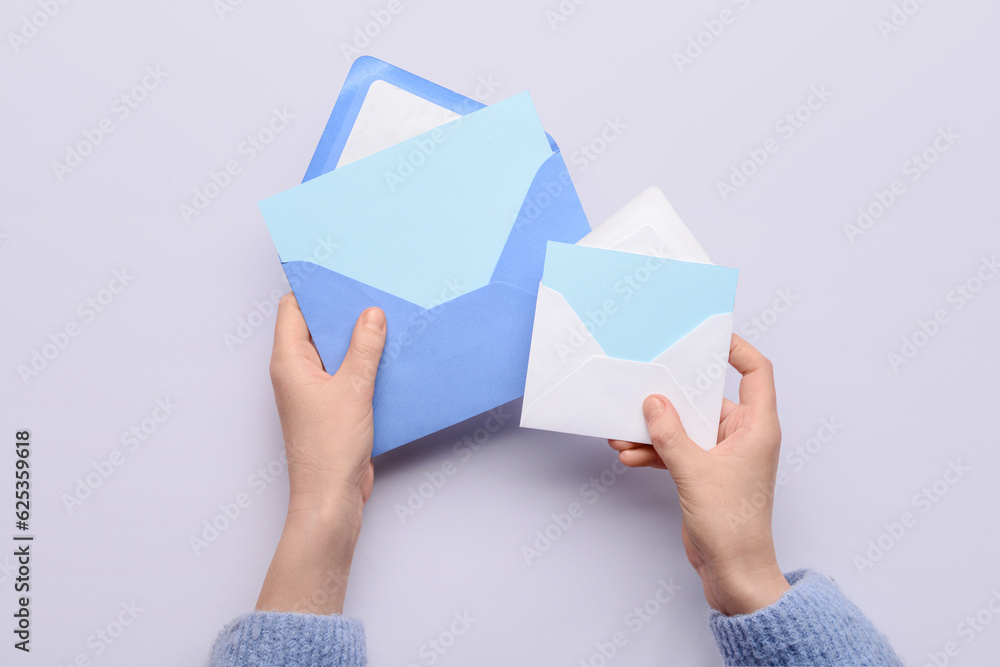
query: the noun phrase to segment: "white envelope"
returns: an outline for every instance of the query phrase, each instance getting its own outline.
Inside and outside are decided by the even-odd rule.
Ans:
[[[732,311],[711,316],[649,363],[609,357],[561,293],[542,284],[539,290],[530,350],[521,423],[525,427],[650,444],[642,409],[643,400],[651,394],[663,394],[673,403],[690,438],[705,450],[716,445],[733,323]],[[707,255],[674,212],[660,190],[651,187],[577,244],[699,263],[710,264]],[[564,354],[568,331],[574,331],[573,354]]]

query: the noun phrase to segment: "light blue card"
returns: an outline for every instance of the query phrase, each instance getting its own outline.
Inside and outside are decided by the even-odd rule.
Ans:
[[[308,261],[427,309],[489,283],[533,179],[553,152],[527,91],[313,179],[259,203],[282,262]]]
[[[647,363],[655,359],[712,316],[733,312],[739,270],[719,266],[658,258],[612,250],[579,246],[549,241],[541,284],[561,294],[609,357]]]

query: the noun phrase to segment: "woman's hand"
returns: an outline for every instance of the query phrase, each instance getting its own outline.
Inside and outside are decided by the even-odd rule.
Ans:
[[[371,458],[374,432],[372,406],[375,378],[384,344],[386,328],[384,313],[375,307],[364,311],[356,324],[349,348],[340,369],[332,376],[325,371],[294,296],[288,293],[279,302],[270,372],[287,455],[290,490],[288,517],[257,604],[257,609],[322,614],[341,613],[353,554],[361,526],[362,508],[372,492],[374,473]]]
[[[688,437],[673,406],[661,395],[648,396],[643,406],[652,445],[609,440],[624,466],[667,468],[676,483],[682,514],[682,535],[688,559],[701,577],[709,606],[727,615],[750,613],[775,603],[789,587],[778,566],[773,543],[771,521],[780,439],[772,364],[742,338],[733,334],[729,361],[742,375],[739,391],[739,405],[725,399],[722,410],[718,444],[710,451],[703,450]]]

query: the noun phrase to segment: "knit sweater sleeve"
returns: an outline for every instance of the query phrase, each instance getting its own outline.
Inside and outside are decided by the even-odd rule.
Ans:
[[[360,621],[338,615],[326,616],[277,612],[253,612],[239,617],[225,627],[218,636],[212,654],[210,667],[365,667],[367,663],[364,629]]]
[[[818,573],[807,570],[800,570],[784,575],[792,587],[774,604],[751,614],[728,617],[713,611],[710,624],[727,666],[797,665],[808,666],[882,666],[902,667],[903,663],[893,650],[885,636],[881,635],[861,610],[847,599],[832,580]]]

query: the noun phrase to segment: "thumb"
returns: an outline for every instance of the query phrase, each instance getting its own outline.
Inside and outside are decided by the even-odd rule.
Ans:
[[[353,389],[370,402],[374,391],[375,379],[386,337],[386,320],[383,311],[377,308],[369,308],[361,314],[354,328],[350,345],[340,368],[336,374],[350,381]]]
[[[643,410],[653,447],[673,476],[686,471],[699,462],[706,452],[689,438],[673,405],[663,395],[651,395],[644,401]]]

